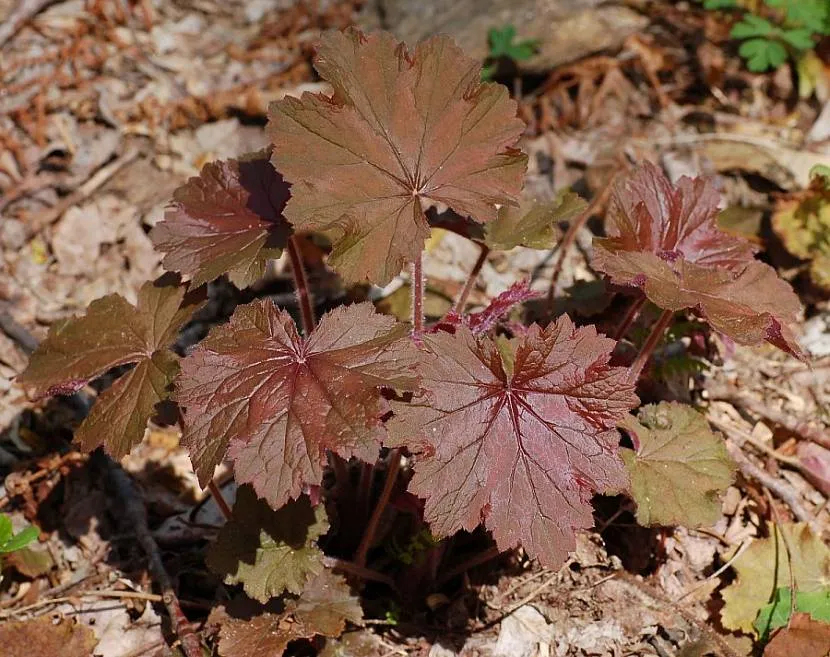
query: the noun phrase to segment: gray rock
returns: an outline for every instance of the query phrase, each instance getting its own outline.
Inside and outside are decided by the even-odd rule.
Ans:
[[[455,38],[468,55],[483,60],[487,53],[487,33],[490,28],[512,24],[517,30],[518,39],[538,39],[541,51],[530,60],[519,63],[522,71],[539,73],[603,50],[618,48],[628,36],[644,28],[648,22],[647,18],[624,6],[605,4],[600,0],[458,0],[454,2],[443,0],[375,0],[364,10],[360,24],[365,29],[387,29],[409,45],[434,34],[449,34]]]

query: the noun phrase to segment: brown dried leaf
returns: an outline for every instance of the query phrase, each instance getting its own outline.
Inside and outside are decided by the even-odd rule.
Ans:
[[[814,620],[809,614],[799,613],[794,615],[789,625],[780,629],[772,638],[765,648],[763,657],[827,657],[830,652],[830,624]]]
[[[93,650],[97,643],[94,632],[90,628],[67,619],[60,620],[56,622],[49,616],[40,616],[31,620],[15,622],[7,621],[0,623],[0,642],[4,657],[82,657],[91,657]]]
[[[346,280],[385,284],[422,250],[429,228],[424,213],[429,206],[449,207],[482,223],[496,219],[499,206],[516,202],[526,165],[526,156],[513,149],[525,126],[516,116],[516,106],[503,86],[480,82],[480,64],[464,55],[448,36],[439,36],[421,42],[410,53],[388,33],[364,34],[351,28],[344,33],[324,33],[315,58],[315,68],[335,89],[332,97],[305,93],[300,99],[289,97],[270,106],[269,133],[274,145],[273,164],[292,184],[292,195],[284,214],[297,230],[325,232],[334,242],[330,262]]]

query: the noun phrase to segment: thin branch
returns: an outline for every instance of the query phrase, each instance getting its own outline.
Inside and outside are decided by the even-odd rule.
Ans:
[[[367,568],[351,562],[339,559],[333,557],[325,556],[323,562],[325,566],[334,570],[338,570],[360,578],[366,580],[379,582],[384,584],[397,591],[398,587],[392,578],[382,573]]]
[[[503,552],[495,545],[485,550],[477,553],[446,572],[436,581],[436,586],[439,586],[456,576],[494,559],[498,557]]]
[[[412,334],[417,340],[422,335],[424,328],[424,287],[423,264],[423,254],[420,253],[412,264],[410,282],[412,303],[411,307],[412,325]]]
[[[295,284],[295,290],[300,308],[304,335],[306,336],[310,335],[316,323],[313,308],[313,303],[305,269],[302,259],[296,236],[292,235],[288,242],[288,252]]]
[[[392,449],[389,454],[388,461],[388,468],[382,491],[371,516],[354,558],[354,563],[359,567],[365,566],[367,556],[382,516],[391,496],[400,469],[401,453],[399,449]]]
[[[673,311],[666,310],[661,315],[657,322],[653,326],[651,332],[648,337],[630,368],[629,377],[630,380],[636,382],[643,368],[648,361],[659,342],[663,337],[663,333],[670,323],[674,315]]]
[[[616,328],[612,337],[614,340],[619,341],[623,339],[631,326],[638,316],[647,299],[644,294],[634,300],[629,307],[626,314]]]
[[[473,289],[483,266],[486,261],[490,251],[489,247],[483,243],[479,243],[480,253],[478,258],[468,276],[464,286],[455,303],[453,309],[456,313],[461,314],[464,309],[469,296]]]

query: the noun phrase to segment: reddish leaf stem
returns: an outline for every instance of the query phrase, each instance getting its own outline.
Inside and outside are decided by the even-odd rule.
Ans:
[[[666,310],[661,315],[658,320],[654,325],[646,341],[642,347],[630,369],[629,378],[632,381],[636,381],[645,365],[662,338],[665,330],[671,321],[674,315],[673,311]]]
[[[600,191],[583,211],[570,224],[559,246],[559,251],[548,291],[548,303],[551,304],[556,294],[557,284],[563,268],[565,259],[570,248],[573,244],[580,229],[590,217],[600,210],[607,202],[613,189],[615,180],[619,174],[615,174],[608,182],[604,188]]]
[[[419,253],[412,265],[411,270],[411,278],[410,282],[412,301],[412,336],[419,339],[424,330],[424,287],[423,264],[423,254]]]
[[[365,566],[367,554],[370,548],[383,513],[390,499],[400,468],[401,453],[399,449],[393,449],[389,452],[387,473],[382,491],[368,524],[354,558],[354,563],[359,567]]]
[[[310,335],[315,325],[315,319],[311,294],[304,265],[302,259],[296,236],[291,236],[288,242],[288,252],[295,284],[295,289],[298,301],[300,307],[303,330],[306,336]]]
[[[615,330],[613,337],[614,340],[619,341],[623,339],[631,326],[638,316],[642,308],[646,301],[646,297],[642,295],[630,305],[630,306],[626,314]]]
[[[480,243],[480,253],[478,258],[468,276],[464,286],[453,307],[453,310],[460,315],[463,311],[470,294],[474,287],[483,266],[489,254],[490,250],[486,244]]]
[[[208,488],[219,509],[226,521],[230,521],[232,518],[232,511],[224,497],[219,486],[212,479],[208,484]]]

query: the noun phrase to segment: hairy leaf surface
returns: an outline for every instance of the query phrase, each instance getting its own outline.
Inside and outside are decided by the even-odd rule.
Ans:
[[[614,427],[638,401],[623,369],[607,365],[615,341],[598,335],[593,327],[576,328],[566,315],[544,329],[533,324],[523,336],[501,344],[485,337],[478,339],[463,325],[454,334],[438,333],[422,337],[426,349],[420,369],[424,391],[409,405],[397,403],[389,427],[393,445],[423,445],[424,455],[417,461],[410,491],[426,499],[425,515],[435,536],[447,536],[460,529],[472,530],[483,520],[503,550],[519,544],[548,567],[557,567],[575,545],[574,529],[592,526],[591,496],[595,492],[625,486],[627,477],[617,451],[618,435]]]
[[[362,623],[362,610],[358,601],[342,578],[327,571],[325,571],[308,582],[298,599],[288,601],[282,611],[272,611],[270,607],[253,612],[249,609],[233,609],[244,606],[231,604],[228,609],[212,612],[210,621],[220,624],[219,654],[223,657],[281,657],[290,641],[317,636],[337,637],[344,631],[347,622]]]
[[[417,382],[413,367],[418,354],[408,337],[408,327],[376,312],[370,303],[342,306],[326,314],[309,337],[301,338],[291,317],[268,300],[239,307],[228,324],[215,328],[182,363],[182,372],[176,383],[176,399],[183,408],[184,430],[182,441],[187,447],[200,480],[204,486],[226,454],[234,461],[236,481],[251,484],[275,509],[299,495],[306,484],[320,484],[328,450],[347,458],[354,456],[373,462],[386,432],[380,418],[390,409],[378,390],[384,386],[411,391]]]
[[[315,541],[327,531],[329,526],[323,506],[312,507],[307,497],[292,501],[275,511],[265,502],[258,499],[255,492],[249,486],[241,486],[233,510],[233,518],[223,527],[208,553],[207,564],[217,574],[223,575],[227,584],[242,584],[247,595],[263,603],[287,590],[292,593],[300,593],[308,579],[323,570],[322,554]]]
[[[773,600],[776,590],[790,586],[788,553],[792,554],[792,570],[796,590],[807,593],[830,588],[830,548],[804,523],[784,524],[780,533],[774,525],[769,525],[770,538],[756,539],[749,548],[734,561],[733,566],[737,573],[737,580],[723,590],[722,595],[725,605],[720,613],[724,627],[749,633],[754,633],[753,623],[762,609]]]
[[[167,270],[180,272],[191,278],[193,286],[211,281],[226,273],[234,284],[242,288],[262,277],[267,259],[278,257],[290,233],[290,227],[281,214],[290,195],[289,186],[270,164],[270,151],[262,151],[243,158],[206,164],[198,177],[194,177],[174,192],[173,201],[163,220],[154,227],[150,236],[157,249],[165,253],[163,264]]]
[[[797,297],[788,284],[779,278],[771,267],[755,260],[752,245],[744,240],[721,232],[716,225],[718,193],[708,180],[682,177],[674,187],[656,166],[648,163],[616,189],[612,197],[607,226],[609,237],[596,241],[591,265],[608,275],[615,284],[640,287],[652,302],[667,310],[696,309],[717,329],[742,344],[756,344],[765,340],[798,357],[803,356],[790,327],[796,320],[801,307]]]
[[[553,247],[561,236],[558,224],[572,220],[587,207],[587,203],[576,193],[566,191],[550,202],[522,204],[518,207],[506,206],[500,209],[497,219],[486,226],[486,242],[492,249],[508,250],[518,246],[540,249],[548,249]]]
[[[732,482],[733,468],[722,439],[711,431],[705,417],[689,406],[671,402],[642,407],[637,419],[630,415],[619,425],[632,435],[636,450],[622,449],[621,455],[629,472],[631,483],[630,493],[637,504],[637,522],[643,526],[658,525],[708,526],[714,524],[721,515],[719,497]]]
[[[487,332],[493,328],[503,316],[507,315],[516,305],[532,299],[538,298],[541,294],[530,289],[529,281],[518,281],[496,297],[481,311],[469,314],[460,314],[454,310],[450,311],[442,320],[430,328],[430,332],[435,332],[441,330],[453,332],[456,327],[462,325],[468,327],[474,335],[480,335]]]
[[[102,445],[115,458],[120,458],[142,439],[147,421],[155,412],[157,404],[169,397],[172,381],[178,371],[178,358],[169,348],[183,325],[202,302],[198,293],[187,294],[185,288],[173,283],[168,274],[157,281],[145,283],[138,294],[137,306],[133,306],[122,297],[114,294],[92,301],[84,316],[58,322],[51,327],[48,336],[31,357],[29,364],[18,380],[37,398],[74,393],[91,380],[120,365],[136,364],[98,396],[96,403],[75,434],[75,439],[86,452]]]
[[[288,97],[271,105],[269,131],[274,146],[273,163],[292,185],[292,195],[284,214],[296,229],[326,233],[334,242],[330,262],[347,281],[365,280],[384,285],[418,255],[429,232],[425,212],[428,207],[447,207],[483,223],[496,218],[499,206],[516,202],[526,165],[526,156],[513,149],[525,126],[516,116],[516,106],[503,86],[479,81],[480,63],[466,57],[448,36],[438,36],[419,43],[410,53],[388,33],[364,34],[352,29],[323,35],[314,62],[318,73],[334,87],[333,97],[305,93],[300,99]]]

